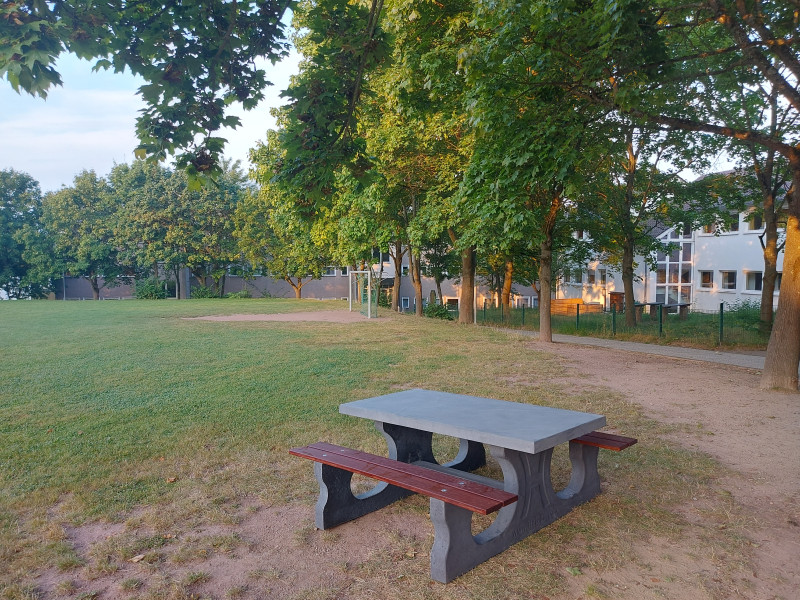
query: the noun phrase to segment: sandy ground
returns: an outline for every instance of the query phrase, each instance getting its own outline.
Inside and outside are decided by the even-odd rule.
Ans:
[[[326,311],[318,311],[283,313],[267,314],[242,314],[189,317],[184,319],[189,320],[224,321],[264,321],[287,322],[308,321],[315,322],[348,323],[366,321],[370,321],[367,317],[356,311],[328,310]]]
[[[796,600],[800,595],[800,394],[759,391],[757,371],[727,366],[568,344],[545,345],[532,340],[529,348],[557,354],[569,369],[578,388],[608,387],[641,406],[650,418],[675,426],[674,442],[713,456],[732,473],[697,495],[730,495],[749,554],[735,569],[720,569],[726,558],[704,553],[703,532],[707,525],[702,496],[681,511],[693,528],[680,540],[644,539],[633,548],[637,560],[605,572],[587,572],[569,579],[567,593],[549,600],[588,599],[587,591],[594,583],[614,593],[598,596],[627,600],[667,598],[678,600],[737,598],[760,600]],[[183,581],[199,572],[207,576],[196,584],[198,597],[287,598],[314,597],[313,590],[327,589],[326,598],[351,598],[350,586],[365,584],[347,573],[350,567],[373,559],[385,564],[412,559],[426,562],[432,529],[426,516],[391,507],[326,533],[313,530],[313,509],[307,505],[266,505],[255,500],[241,507],[241,519],[236,524],[197,528],[185,539],[189,548],[203,547],[204,541],[235,533],[245,542],[229,552],[211,552],[207,560],[149,565],[145,559],[112,573],[83,577],[51,570],[36,582],[46,597],[58,598],[70,577],[75,591],[92,590],[95,598],[129,597],[122,582],[140,579],[152,590],[163,577],[164,593],[155,597],[170,597],[168,580]],[[124,525],[93,524],[67,529],[67,538],[80,555],[93,562],[93,548],[123,531]],[[339,310],[285,315],[241,315],[207,318],[215,320],[362,320],[364,316]],[[180,554],[181,542],[170,545]]]
[[[800,394],[765,392],[758,388],[760,372],[742,368],[567,344],[546,345],[536,342],[531,346],[559,355],[589,382],[618,391],[631,401],[640,404],[649,416],[663,423],[687,425],[672,436],[680,444],[703,451],[730,469],[733,474],[723,479],[715,493],[730,494],[741,509],[744,533],[753,552],[752,569],[737,574],[742,580],[723,582],[729,589],[722,597],[794,600],[800,598],[800,435]],[[623,569],[612,577],[618,584],[639,588],[639,594],[624,597],[666,597],[680,600],[705,597],[698,588],[693,596],[690,584],[682,593],[676,585],[665,593],[662,586],[648,586],[661,578],[668,569],[657,569],[662,575],[638,576]],[[700,581],[701,570],[713,568],[703,564],[703,557],[680,556],[681,552],[672,547],[668,553],[678,562],[684,561],[688,580]],[[651,556],[654,563],[667,551],[659,540],[646,540],[638,550],[644,556]],[[703,506],[699,501],[697,506],[686,507],[687,519],[703,527]]]

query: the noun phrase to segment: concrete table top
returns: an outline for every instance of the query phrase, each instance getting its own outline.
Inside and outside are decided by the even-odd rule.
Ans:
[[[607,420],[602,415],[458,394],[419,389],[412,389],[377,397],[341,404],[340,412],[344,414],[407,427],[534,454],[604,426]]]

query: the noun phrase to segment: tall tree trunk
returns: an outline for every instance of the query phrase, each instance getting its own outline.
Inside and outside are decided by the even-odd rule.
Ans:
[[[513,279],[513,261],[508,258],[505,262],[505,266],[503,283],[501,295],[501,303],[503,307],[503,314],[506,321],[510,321],[511,306],[510,301]]]
[[[787,195],[788,213],[784,254],[783,274],[778,307],[767,350],[765,365],[760,384],[763,389],[776,388],[798,390],[798,367],[800,363],[800,151],[792,159],[793,176],[792,187]]]
[[[438,300],[440,304],[444,305],[444,303],[441,284],[442,283],[442,279],[438,278],[437,277],[435,281],[438,295]]]
[[[635,302],[634,291],[634,249],[632,240],[626,238],[623,243],[622,273],[623,287],[624,292],[625,322],[626,326],[633,327],[636,325],[636,314],[634,306]]]
[[[393,287],[391,309],[396,312],[400,312],[400,291],[402,280],[402,259],[405,251],[401,242],[397,241],[394,244],[394,251],[392,254],[395,270],[393,283]]]
[[[420,259],[420,254],[418,250],[410,249],[409,252],[410,266],[410,270],[412,282],[415,292],[415,314],[418,316],[423,316],[422,293]]]
[[[183,288],[181,280],[181,267],[176,267],[172,270],[175,277],[176,285],[176,299],[182,299],[182,288]]]
[[[545,342],[552,342],[551,311],[552,281],[552,232],[549,234],[545,233],[545,237],[542,241],[540,245],[539,278],[540,283],[539,298],[539,340]]]
[[[763,332],[769,332],[772,326],[774,294],[777,275],[778,239],[778,217],[774,202],[775,198],[771,189],[772,169],[764,174],[769,176],[769,181],[762,182],[762,187],[765,191],[763,201],[764,222],[765,232],[762,240],[764,267],[762,278],[762,286],[759,329]],[[769,188],[764,187],[765,183],[770,184]]]
[[[540,247],[540,264],[539,269],[540,291],[539,340],[552,343],[551,309],[552,285],[552,256],[553,236],[557,217],[561,204],[560,191],[554,190],[550,207],[543,224],[543,237]]]
[[[475,321],[475,293],[476,251],[475,246],[471,246],[461,251],[462,262],[461,283],[459,309],[459,317],[458,322],[464,324],[473,324]]]

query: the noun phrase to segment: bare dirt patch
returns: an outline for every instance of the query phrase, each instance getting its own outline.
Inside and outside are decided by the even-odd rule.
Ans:
[[[600,386],[615,390],[644,408],[647,414],[658,421],[676,425],[672,438],[681,445],[707,453],[729,469],[732,475],[721,479],[718,489],[702,491],[720,498],[730,495],[730,510],[735,512],[742,544],[751,558],[736,571],[736,578],[720,582],[711,557],[693,553],[692,546],[702,547],[703,529],[711,524],[702,498],[681,510],[694,526],[689,535],[697,537],[695,545],[689,539],[684,548],[671,548],[667,540],[643,540],[636,552],[652,570],[625,567],[605,576],[616,585],[639,590],[633,595],[618,596],[645,598],[667,597],[679,600],[704,597],[768,599],[797,599],[800,588],[800,454],[800,394],[760,391],[759,372],[735,367],[565,344],[546,345],[534,342],[533,347],[560,355],[570,368],[571,374],[580,373],[582,378],[570,380],[580,386]],[[691,583],[682,595],[676,590],[679,579]],[[729,556],[726,561],[737,561],[741,557]]]
[[[303,321],[337,323],[352,323],[370,320],[359,312],[338,310],[325,310],[323,311],[293,312],[289,313],[261,314],[244,314],[218,315],[184,318],[188,320],[197,320],[227,322],[247,321],[254,322],[261,321],[284,322],[296,322]]]

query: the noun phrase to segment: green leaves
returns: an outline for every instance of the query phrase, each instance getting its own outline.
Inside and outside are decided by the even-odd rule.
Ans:
[[[239,123],[226,117],[225,109],[234,98],[247,109],[253,108],[263,97],[263,89],[268,84],[264,72],[256,66],[254,59],[260,56],[275,61],[285,55],[288,47],[281,20],[292,0],[188,1],[171,0],[157,4],[121,0],[107,3],[57,2],[11,0],[0,5],[0,77],[5,77],[15,89],[44,97],[51,86],[62,82],[52,65],[64,49],[86,59],[97,59],[94,70],[112,68],[118,72],[128,69],[148,81],[140,90],[147,106],[136,123],[142,149],[155,159],[189,151],[179,160],[199,172],[217,169],[221,147],[212,134],[222,127]]]

